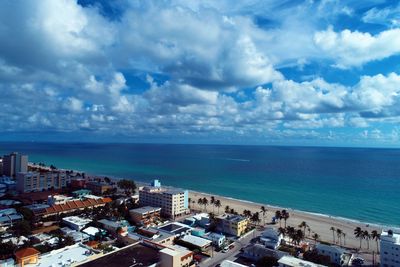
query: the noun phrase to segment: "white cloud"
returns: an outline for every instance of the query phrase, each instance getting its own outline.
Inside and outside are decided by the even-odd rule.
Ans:
[[[370,61],[379,60],[398,54],[400,51],[400,29],[391,29],[383,31],[376,35],[372,35],[367,32],[351,31],[347,29],[340,32],[335,32],[332,27],[331,27],[326,30],[315,33],[314,38],[314,42],[321,50],[332,58],[336,62],[336,66],[340,68],[349,68],[355,66],[360,66]]]

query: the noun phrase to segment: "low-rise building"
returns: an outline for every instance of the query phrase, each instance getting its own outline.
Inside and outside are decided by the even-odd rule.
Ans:
[[[315,247],[316,251],[317,250],[318,254],[330,257],[330,261],[335,264],[341,266],[347,266],[352,256],[352,254],[348,252],[344,249],[337,246],[332,246],[320,243],[318,243]]]
[[[71,201],[75,198],[71,197],[70,197],[63,195],[49,195],[47,199],[47,204],[51,206],[57,205],[64,204],[69,201]]]
[[[173,235],[178,238],[182,236],[191,234],[192,228],[184,224],[177,222],[170,222],[159,227],[157,228],[164,232],[171,233],[169,234]]]
[[[34,248],[30,247],[26,248],[24,248],[19,250],[15,252],[15,256],[17,264],[22,267],[26,265],[34,264],[38,263],[38,258],[40,254],[40,252]]]
[[[90,182],[86,183],[86,189],[91,190],[93,193],[94,194],[102,195],[105,192],[113,188],[110,184],[102,182],[98,182],[92,181],[94,182]]]
[[[222,267],[246,267],[246,265],[242,265],[242,264],[227,260],[225,260],[219,265]]]
[[[6,209],[0,210],[0,227],[8,227],[12,226],[16,223],[23,220],[23,216],[19,213],[13,208],[10,208]]]
[[[198,249],[201,251],[206,251],[211,245],[212,241],[211,241],[207,239],[191,235],[185,235],[180,239],[179,244],[180,244],[192,250],[193,249]]]
[[[173,243],[175,236],[172,234],[163,231],[153,227],[145,228],[144,227],[137,229],[136,233],[130,232],[127,233],[129,234],[125,237],[134,241],[142,241],[145,243],[156,246],[160,245],[161,247],[169,246],[173,245]]]
[[[98,221],[104,228],[105,229],[114,234],[118,234],[117,233],[119,229],[121,232],[127,232],[129,226],[130,226],[128,222],[126,220],[122,220],[116,221],[105,219],[103,219]]]
[[[318,264],[303,260],[290,256],[284,256],[278,260],[279,266],[280,267],[326,267],[328,266]]]
[[[104,206],[108,203],[109,203],[113,201],[109,198],[103,198],[99,199],[95,199],[75,200],[69,201],[64,204],[55,205],[47,208],[40,215],[44,217],[57,214],[68,213],[78,210],[83,210],[86,208],[90,208]]]
[[[284,256],[289,255],[288,253],[268,248],[261,244],[253,244],[248,246],[243,250],[242,257],[255,262],[265,257],[271,257],[277,259],[279,259]]]
[[[68,227],[64,227],[60,229],[66,236],[68,236],[72,237],[75,243],[79,243],[78,242],[82,243],[87,242],[90,240],[90,236],[86,234],[72,229]]]
[[[220,231],[226,234],[237,236],[240,236],[244,234],[247,228],[249,220],[243,216],[230,214],[222,214],[224,215],[217,216],[216,219],[217,227],[217,231]]]
[[[220,248],[224,247],[226,241],[226,237],[224,235],[216,233],[209,233],[209,234],[204,236],[205,239],[211,240],[213,245]]]
[[[82,189],[74,191],[72,193],[75,198],[80,198],[78,199],[85,197],[83,196],[89,195],[91,194],[91,190],[85,189]]]
[[[191,217],[186,218],[183,223],[188,225],[192,227],[198,226],[203,228],[208,229],[210,225],[210,221],[209,214],[207,213],[201,213],[194,215]]]
[[[93,239],[97,236],[95,235],[104,235],[106,234],[105,230],[102,230],[102,229],[91,226],[90,226],[86,228],[81,231],[86,234],[92,239]]]
[[[275,229],[271,227],[270,228],[266,228],[265,231],[263,231],[260,237],[260,241],[265,245],[265,247],[273,249],[277,249],[281,243],[282,238],[283,240],[283,235]]]
[[[159,181],[155,180],[152,184],[152,186],[145,186],[139,190],[139,203],[141,206],[145,206],[160,207],[163,216],[171,218],[175,218],[190,212],[188,208],[188,191],[174,188],[170,188],[162,187]]]
[[[160,216],[161,208],[157,207],[145,206],[144,207],[136,208],[137,209],[132,209],[129,211],[131,219],[137,224],[140,224],[145,226],[149,225],[158,220],[159,220]]]
[[[380,241],[380,259],[381,267],[391,267],[400,266],[400,231],[387,230],[383,230],[381,234]]]
[[[92,220],[83,218],[76,216],[68,216],[70,217],[65,217],[62,219],[63,223],[72,229],[79,231],[85,227],[90,223],[92,222]]]
[[[174,246],[174,247],[169,248],[165,248],[161,250],[160,251],[160,267],[187,267],[192,266],[194,265],[193,258],[193,252],[181,247]]]

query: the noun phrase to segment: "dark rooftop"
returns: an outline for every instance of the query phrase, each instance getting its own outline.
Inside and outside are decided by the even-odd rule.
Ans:
[[[111,253],[107,255],[89,262],[79,265],[82,267],[96,267],[100,266],[115,267],[119,267],[140,266],[149,266],[154,264],[159,261],[159,254],[157,250],[140,244],[135,245],[126,247],[116,252]]]

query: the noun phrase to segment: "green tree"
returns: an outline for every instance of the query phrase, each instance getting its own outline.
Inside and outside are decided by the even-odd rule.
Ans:
[[[203,204],[205,211],[207,211],[208,201],[208,200],[205,196],[203,199]]]
[[[226,205],[225,208],[225,213],[229,213],[230,209],[229,205]]]
[[[341,246],[342,232],[342,230],[338,228],[336,229],[337,239],[339,243],[339,246]]]
[[[281,222],[282,218],[281,211],[280,210],[276,210],[275,215],[275,219],[278,220],[279,220],[280,228],[281,226]]]
[[[199,198],[197,202],[197,203],[199,206],[200,208],[203,204],[203,198]]]
[[[31,234],[31,227],[29,222],[25,220],[22,220],[22,221],[15,223],[12,228],[17,236],[26,236]]]
[[[256,212],[252,214],[250,218],[250,219],[254,224],[259,225],[257,224],[261,221],[259,217],[259,212]]]
[[[365,239],[367,244],[367,248],[369,251],[369,245],[370,237],[371,237],[368,231],[366,230],[364,230],[362,235],[363,237],[363,239]]]
[[[21,215],[22,213],[22,215],[26,221],[31,222],[33,221],[34,217],[34,216],[33,212],[29,209],[25,207],[21,207],[17,208],[17,210]]]
[[[281,215],[285,223],[285,228],[286,226],[287,220],[289,219],[290,215],[288,211],[284,210],[282,210],[281,213]]]
[[[108,177],[104,177],[104,181],[108,184],[112,183],[111,182],[111,179]]]
[[[312,236],[313,240],[314,240],[314,244],[316,244],[317,240],[319,240],[319,235],[316,233],[315,232]]]
[[[213,196],[211,196],[210,201],[210,206],[211,204],[213,208],[213,212],[214,214],[214,209],[215,205],[214,207],[215,201],[215,197]]]
[[[135,192],[136,188],[136,184],[132,180],[122,179],[117,182],[118,187],[125,191],[126,196],[127,195],[130,195]]]

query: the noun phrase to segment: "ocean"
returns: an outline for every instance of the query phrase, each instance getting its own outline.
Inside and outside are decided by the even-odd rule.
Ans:
[[[61,143],[60,143],[0,143],[0,155],[16,151],[27,154],[30,162],[43,162],[48,165],[52,164],[60,168],[75,169],[91,174],[98,174],[132,179],[137,181],[148,182],[153,179],[160,179],[163,184],[261,203],[356,220],[364,222],[400,227],[400,149],[352,148],[258,146],[210,145],[142,144]]]

